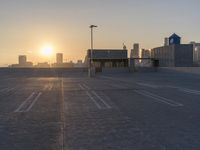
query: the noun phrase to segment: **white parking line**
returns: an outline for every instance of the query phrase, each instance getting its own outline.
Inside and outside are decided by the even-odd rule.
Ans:
[[[37,101],[42,94],[40,91],[38,94],[30,105],[25,112],[28,112],[33,106]]]
[[[200,91],[188,89],[181,88],[177,90],[179,90],[187,93],[198,95],[200,95]]]
[[[31,109],[37,101],[42,94],[40,91],[38,94],[34,92],[32,92],[30,96],[29,94],[29,97],[26,99],[25,100],[14,112],[27,112],[31,110]]]
[[[82,90],[86,90],[85,89],[80,83],[79,86]]]
[[[91,92],[105,105],[109,110],[111,107],[108,103],[107,103],[94,91]]]
[[[187,88],[183,88],[175,86],[167,86],[165,87],[172,88],[173,88],[183,92],[191,94],[200,95],[200,91],[196,90],[189,89]]]
[[[156,95],[152,93],[142,90],[138,91],[140,90],[134,90],[135,92],[139,94],[153,99],[169,105],[175,107],[185,106],[183,104],[176,102],[172,100],[168,99],[164,97],[162,97],[158,95]]]
[[[16,87],[11,88],[7,87],[8,88],[1,89],[0,92],[10,92],[16,89]]]
[[[87,93],[88,97],[90,97],[90,99],[94,102],[98,109],[102,109],[102,108],[91,94],[87,91],[86,90],[86,95]]]
[[[8,90],[10,88],[3,88],[5,89],[1,89],[0,92],[3,92]]]
[[[86,88],[88,91],[90,88],[90,87],[83,83],[82,86]]]
[[[35,92],[32,92],[30,96],[17,108],[14,112],[19,112],[22,107],[35,95]]]
[[[16,89],[14,88],[10,88],[6,91],[9,92],[10,92]]]
[[[136,82],[136,84],[143,86],[149,87],[152,88],[159,88],[160,86],[150,84],[146,83]]]

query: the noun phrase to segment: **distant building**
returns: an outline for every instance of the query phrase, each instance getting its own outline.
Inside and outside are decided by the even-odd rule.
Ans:
[[[33,63],[31,62],[26,62],[26,67],[33,67]]]
[[[87,58],[86,62],[88,62],[88,66],[90,64],[90,60],[96,68],[104,68],[121,67],[128,67],[128,61],[127,50],[123,49],[95,49],[91,52],[90,48],[87,52]],[[92,59],[91,57],[92,54]]]
[[[130,59],[131,58],[139,58],[139,44],[137,43],[133,45],[133,49],[131,49]]]
[[[181,37],[174,33],[174,34],[169,37],[169,45],[175,45],[173,44],[177,45],[180,45],[181,43]]]
[[[33,67],[33,63],[31,62],[27,62],[27,58],[26,55],[20,55],[18,58],[18,64],[13,64],[9,67],[16,68],[29,68]]]
[[[142,53],[141,54],[142,58],[150,58],[150,50],[144,49],[142,49]]]
[[[18,62],[20,66],[25,66],[27,61],[26,55],[20,55],[18,58]]]
[[[73,68],[74,66],[74,64],[71,60],[70,62],[67,62],[63,63],[63,66],[59,68]]]
[[[193,45],[191,44],[182,44],[178,45],[172,45],[161,47],[156,48],[152,49],[151,53],[152,57],[152,58],[160,60],[159,61],[159,63],[161,67],[189,67],[193,66]]]
[[[78,60],[77,63],[74,64],[74,67],[79,68],[86,67],[84,63],[83,64],[82,60]]]
[[[193,46],[193,55],[194,53],[193,57],[194,65],[199,66],[200,64],[200,43],[192,42],[191,43]]]
[[[73,68],[74,67],[74,63],[71,61],[69,62],[64,62],[60,64],[56,63],[52,64],[52,67],[55,68]]]
[[[58,64],[62,64],[63,62],[63,54],[61,53],[57,53],[56,56],[56,63]]]
[[[151,59],[151,55],[150,50],[142,49],[141,56],[142,60],[141,61],[142,64],[149,64],[151,62],[150,57]]]
[[[193,66],[193,45],[191,44],[181,44],[181,37],[175,34],[173,34],[173,35],[169,37],[169,44],[168,46],[158,47],[151,50],[151,57],[155,59],[158,59],[161,67],[189,67]]]
[[[47,62],[42,62],[44,63],[39,63],[34,67],[39,68],[50,68],[50,64]]]

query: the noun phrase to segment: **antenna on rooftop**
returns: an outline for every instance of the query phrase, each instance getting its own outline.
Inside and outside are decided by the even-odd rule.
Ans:
[[[127,49],[125,44],[123,42],[123,49],[126,50]]]

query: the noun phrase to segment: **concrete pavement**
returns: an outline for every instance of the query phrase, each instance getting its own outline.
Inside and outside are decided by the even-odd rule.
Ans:
[[[199,76],[176,73],[167,74],[158,72],[156,73],[147,73],[98,75],[94,78],[87,78],[85,73],[59,75],[47,76],[36,76],[26,75],[26,77],[8,75],[7,78],[5,74],[0,80],[0,149],[5,150],[64,150],[103,150],[107,149],[120,150],[130,150],[134,149],[139,150],[153,150],[157,149],[162,150],[194,150],[199,149],[200,133],[200,122],[199,118],[200,112],[200,101],[199,97],[200,93]]]

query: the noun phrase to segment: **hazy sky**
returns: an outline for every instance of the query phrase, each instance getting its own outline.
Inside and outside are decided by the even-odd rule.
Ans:
[[[66,59],[75,61],[78,59],[83,59],[86,53],[86,51],[90,46],[90,35],[89,24],[95,24],[99,26],[95,31],[95,48],[122,48],[122,42],[126,43],[128,49],[130,50],[134,42],[139,42],[142,48],[148,48],[148,49],[159,46],[163,44],[163,38],[170,35],[175,32],[183,37],[183,44],[192,41],[200,42],[200,13],[199,8],[200,4],[200,0],[0,0],[0,66],[12,63],[17,63],[17,59],[18,55],[23,54],[27,55],[29,60],[35,62],[49,61],[54,62],[54,56],[51,58],[45,57],[40,54],[40,49],[46,44],[50,44],[54,48],[54,52],[63,52]]]

